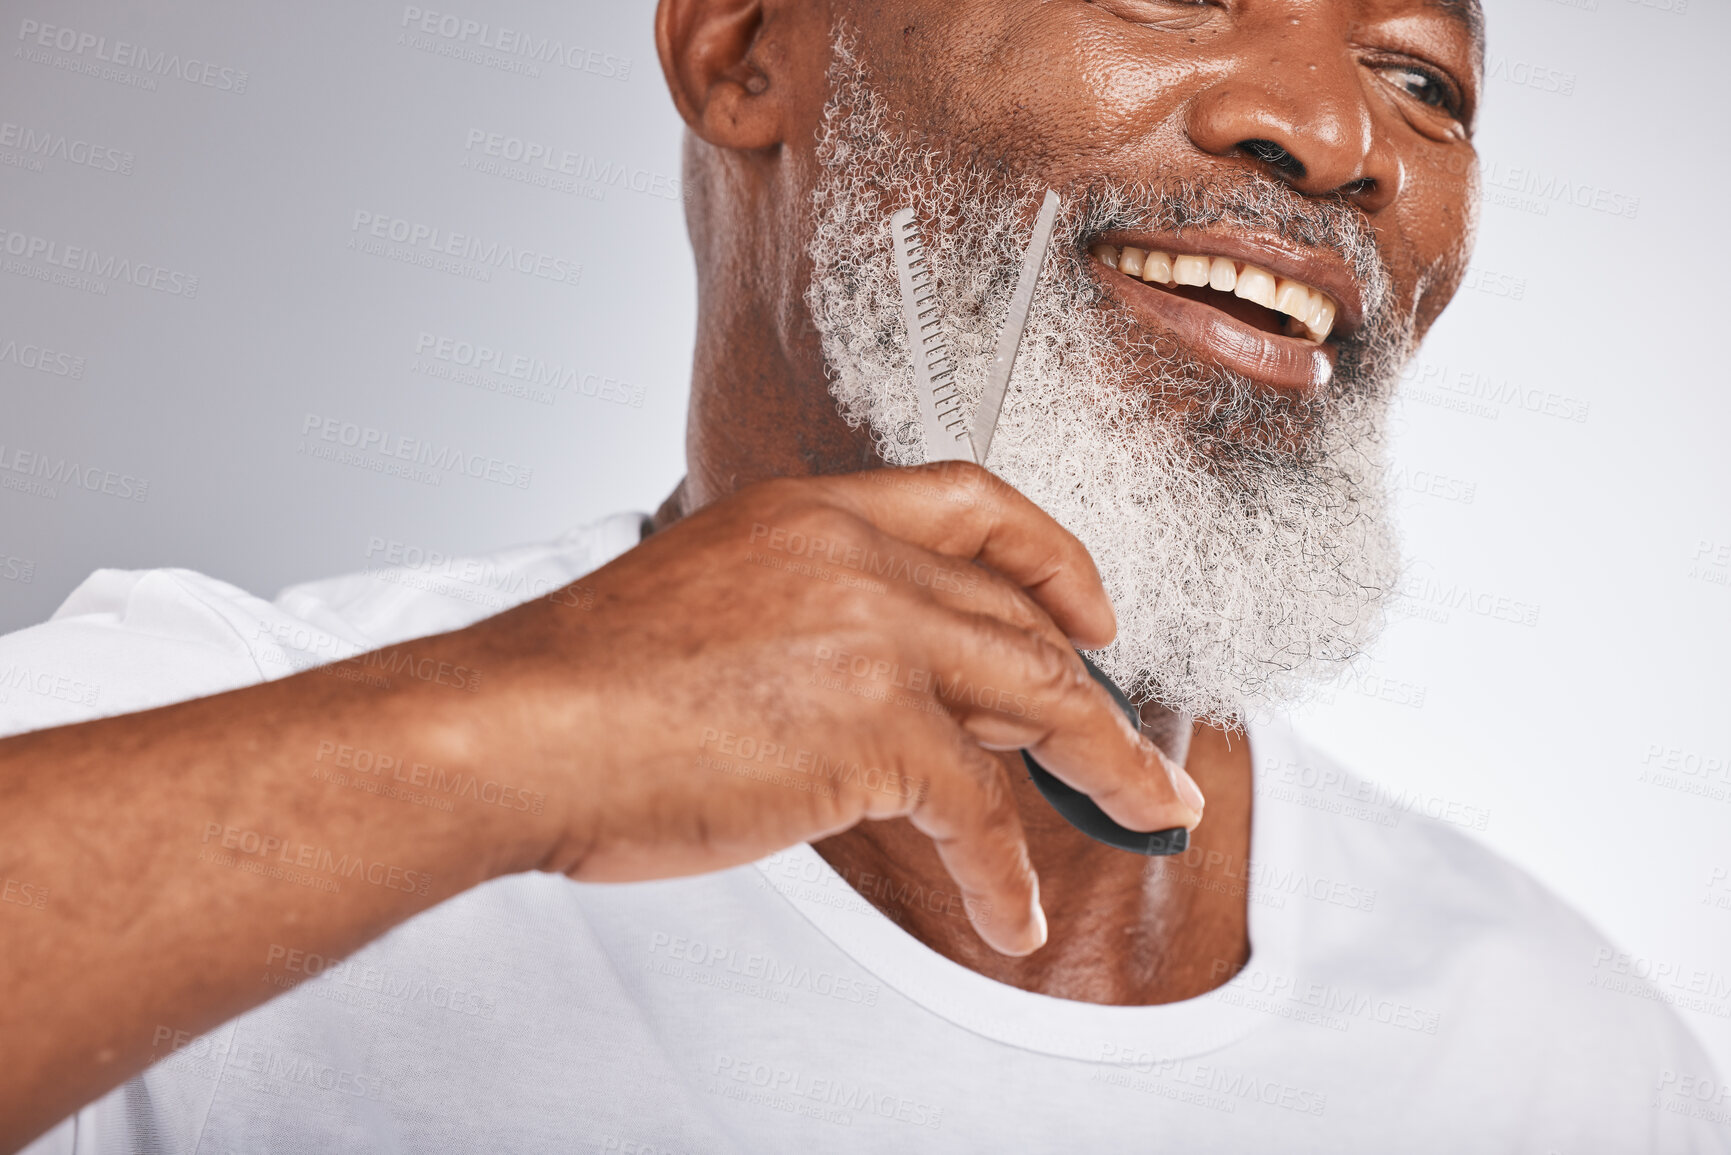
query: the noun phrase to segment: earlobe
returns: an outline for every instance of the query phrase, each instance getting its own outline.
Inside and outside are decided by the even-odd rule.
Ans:
[[[660,0],[654,22],[658,55],[676,108],[694,134],[717,147],[745,150],[765,149],[781,142],[783,122],[780,94],[763,46],[766,19],[764,0]]]

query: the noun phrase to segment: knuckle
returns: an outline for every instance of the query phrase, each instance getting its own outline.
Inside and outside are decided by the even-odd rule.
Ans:
[[[1008,590],[1012,612],[1016,615],[1019,625],[1025,623],[1029,626],[1044,628],[1052,625],[1050,617],[1028,593],[1025,589],[1001,578],[995,578],[1002,586]]]
[[[990,608],[994,614],[1012,626],[1030,633],[1041,633],[1051,621],[1034,599],[1020,586],[981,566],[973,566],[978,575],[974,587],[984,595],[982,604]]]
[[[1029,634],[1028,639],[1026,677],[1040,693],[1059,699],[1077,693],[1087,694],[1091,683],[1075,654],[1066,648],[1061,649],[1043,637]]]
[[[796,535],[803,536],[808,550],[815,539],[832,540],[843,534],[855,535],[856,530],[852,516],[827,504],[803,499],[794,503],[781,514],[778,527],[784,529],[790,538]]]
[[[978,755],[969,759],[974,764],[970,767],[977,783],[979,808],[987,826],[1001,826],[1010,820],[1015,813],[1014,799],[999,765],[977,745],[972,747]]]
[[[886,769],[885,783],[894,785],[891,791],[897,800],[896,813],[905,814],[926,809],[933,795],[930,768],[923,759],[916,761],[908,756],[907,743],[897,741],[879,759]]]
[[[811,497],[800,486],[796,478],[771,478],[754,482],[742,487],[723,500],[726,504],[760,513],[783,510],[811,501]]]

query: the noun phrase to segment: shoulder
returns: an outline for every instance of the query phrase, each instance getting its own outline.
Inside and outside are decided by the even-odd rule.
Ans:
[[[1601,1088],[1600,1107],[1646,1116],[1659,1128],[1665,1090],[1715,1080],[1711,1063],[1676,1011],[1689,1005],[1685,988],[1662,981],[1663,968],[1618,946],[1569,904],[1477,836],[1488,824],[1488,812],[1476,801],[1415,789],[1392,789],[1355,775],[1289,734],[1268,733],[1256,760],[1259,818],[1286,829],[1280,841],[1316,875],[1349,882],[1374,908],[1370,917],[1331,919],[1327,903],[1307,903],[1310,925],[1324,930],[1310,944],[1326,969],[1371,975],[1388,988],[1412,992],[1438,1033],[1485,1056],[1486,1069],[1502,1069],[1566,1098]]]
[[[0,733],[10,734],[139,710],[248,685],[270,675],[259,660],[260,644],[278,615],[269,604],[227,583],[190,570],[158,569],[137,571],[98,570],[77,587],[48,621],[0,637]]]
[[[380,645],[460,628],[539,596],[544,597],[619,556],[640,542],[646,517],[641,513],[625,512],[581,526],[553,540],[480,555],[446,555],[378,536],[369,542],[370,567],[357,573],[292,586],[280,592],[275,605],[306,621],[338,621]]]
[[[638,544],[644,515],[626,512],[580,527],[550,541],[472,557],[409,554],[401,544],[380,540],[377,569],[290,587],[271,602],[213,577],[185,569],[98,570],[78,586],[48,621],[0,637],[0,736],[156,707],[238,688],[335,662],[379,646],[458,628],[566,585]]]

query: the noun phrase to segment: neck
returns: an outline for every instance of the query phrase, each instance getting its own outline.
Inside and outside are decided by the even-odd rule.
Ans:
[[[1190,852],[1171,858],[1145,858],[1098,844],[1067,825],[1039,795],[1014,752],[1004,754],[1049,922],[1048,945],[1026,958],[1003,957],[984,945],[970,926],[963,903],[929,840],[904,820],[862,823],[813,847],[864,898],[931,949],[998,982],[1057,997],[1112,1005],[1152,1005],[1193,998],[1225,983],[1249,958],[1245,878],[1250,845],[1252,771],[1244,735],[1197,725],[1184,764],[1208,797],[1207,817],[1192,835]]]
[[[1002,754],[1023,823],[1050,927],[1047,946],[1020,960],[998,955],[977,938],[955,887],[929,840],[904,820],[864,823],[814,845],[817,852],[868,901],[931,949],[996,981],[1057,997],[1114,1005],[1151,1005],[1193,998],[1226,982],[1249,958],[1245,879],[1250,843],[1252,770],[1244,737],[1200,725],[1191,730],[1172,715],[1144,709],[1143,732],[1187,768],[1208,798],[1207,814],[1181,857],[1151,859],[1102,846],[1073,829],[1051,809],[1028,777],[1016,752]],[[740,281],[703,275],[708,263],[699,261],[699,317],[687,438],[688,474],[653,519],[657,530],[754,480],[870,469],[882,465],[866,432],[845,426],[826,387],[814,333],[767,341],[762,335],[785,332],[774,304],[737,290]]]

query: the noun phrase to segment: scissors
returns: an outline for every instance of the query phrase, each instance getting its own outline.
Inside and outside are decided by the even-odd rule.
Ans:
[[[921,407],[929,461],[970,460],[983,465],[990,446],[1054,228],[1060,198],[1047,189],[1029,241],[982,395],[971,422],[966,416],[944,334],[933,272],[926,257],[923,235],[912,208],[899,209],[890,218],[906,330]],[[1043,768],[1027,749],[1021,751],[1028,774],[1045,799],[1072,825],[1091,838],[1122,850],[1154,857],[1183,853],[1188,847],[1188,831],[1182,827],[1149,832],[1133,831],[1113,821],[1084,793],[1074,789]],[[1140,729],[1139,712],[1122,689],[1082,653],[1087,671],[1108,690],[1133,727]]]

